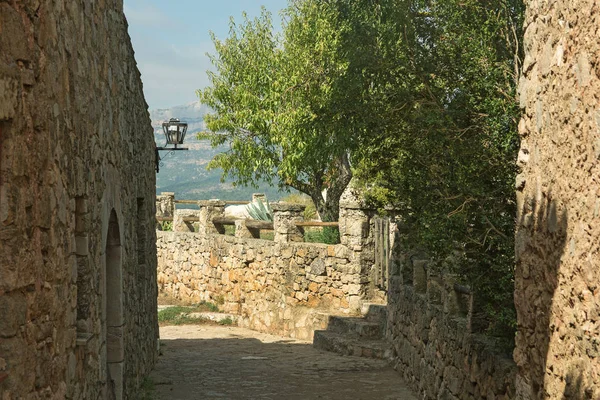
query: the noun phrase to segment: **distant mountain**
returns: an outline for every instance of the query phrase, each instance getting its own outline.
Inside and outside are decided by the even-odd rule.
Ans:
[[[209,109],[198,102],[193,102],[188,104],[165,109],[150,110],[150,115],[154,129],[155,141],[158,146],[165,146],[165,139],[162,129],[162,123],[172,118],[177,118],[188,123],[188,130],[184,144],[188,151],[177,151],[169,154],[165,151],[160,152],[162,158],[160,171],[157,176],[156,192],[175,192],[176,199],[183,199],[196,200],[217,198],[224,200],[250,200],[253,193],[257,192],[266,193],[269,200],[276,201],[288,194],[278,192],[276,187],[272,187],[263,182],[258,189],[242,187],[235,187],[228,181],[223,183],[220,181],[222,170],[207,171],[206,167],[209,161],[218,153],[225,150],[225,147],[213,149],[208,141],[196,139],[196,134],[206,128],[203,119]]]
[[[162,109],[150,110],[150,117],[152,121],[152,124],[155,129],[161,129],[162,123],[169,120],[171,118],[177,118],[188,123],[188,133],[193,133],[198,132],[204,129],[203,118],[208,111],[208,107],[201,104],[197,101],[183,105],[177,106],[167,109]]]

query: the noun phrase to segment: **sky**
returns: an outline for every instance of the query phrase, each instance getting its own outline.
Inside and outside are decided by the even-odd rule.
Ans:
[[[206,53],[214,54],[214,48],[208,32],[213,31],[219,39],[224,39],[228,36],[230,15],[238,22],[242,20],[242,12],[246,11],[249,17],[259,16],[262,4],[273,14],[274,25],[278,31],[280,27],[279,11],[287,5],[287,0],[124,0],[124,9],[128,22],[135,55],[142,78],[145,96],[150,109],[165,108],[188,103],[198,99],[194,91],[210,85],[205,71],[212,67]]]

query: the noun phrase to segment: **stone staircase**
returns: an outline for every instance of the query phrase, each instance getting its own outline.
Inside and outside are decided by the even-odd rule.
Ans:
[[[389,358],[391,351],[389,344],[385,341],[384,337],[387,318],[387,305],[379,304],[365,303],[362,308],[363,317],[355,317],[329,316],[329,320],[327,330],[318,330],[314,331],[313,345],[315,348],[338,353],[344,355],[350,355],[383,359]]]

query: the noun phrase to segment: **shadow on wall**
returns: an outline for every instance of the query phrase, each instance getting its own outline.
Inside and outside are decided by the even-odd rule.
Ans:
[[[542,398],[548,352],[553,329],[551,322],[553,297],[558,286],[558,272],[565,247],[568,225],[566,210],[559,213],[556,200],[545,198],[538,200],[530,197],[523,203],[517,223],[515,246],[516,269],[515,274],[515,306],[517,310],[517,328],[516,345],[514,357],[521,375],[528,381],[534,398]]]
[[[592,398],[592,394],[589,389],[584,388],[583,377],[583,371],[575,371],[571,370],[567,376],[565,380],[566,384],[561,400],[569,400],[573,399],[576,400],[583,399],[596,400]]]
[[[531,389],[529,393],[522,393],[525,398],[541,399],[546,398],[577,399],[592,399],[589,387],[586,392],[584,372],[569,364],[568,376],[560,376],[561,372],[553,370],[557,364],[570,361],[561,359],[561,355],[554,352],[553,344],[562,340],[564,335],[571,333],[573,327],[563,326],[560,307],[565,307],[558,297],[563,295],[559,289],[562,280],[566,279],[561,268],[563,257],[568,256],[567,239],[569,230],[567,209],[559,199],[554,199],[550,192],[541,199],[526,199],[521,208],[517,223],[516,242],[515,304],[517,309],[518,331],[514,356],[519,368],[520,374]],[[556,382],[564,380],[566,386],[557,393],[555,388]],[[567,314],[573,310],[562,310]],[[580,300],[572,298],[571,302]]]

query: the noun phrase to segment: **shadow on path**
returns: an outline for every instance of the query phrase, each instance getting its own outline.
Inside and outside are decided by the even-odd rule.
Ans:
[[[268,335],[240,328],[201,325],[191,326],[165,327],[161,328],[162,355],[152,377],[158,399],[358,399],[381,399],[416,400],[413,394],[405,385],[401,377],[384,361],[339,355],[314,349],[310,343]]]

